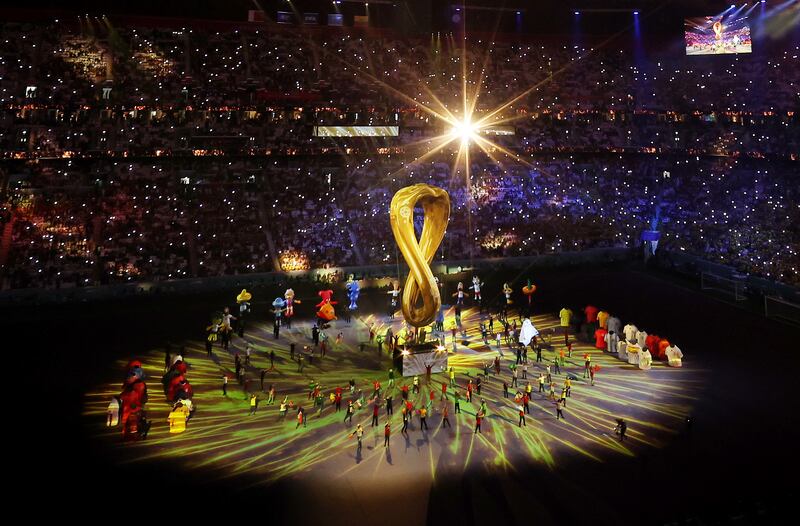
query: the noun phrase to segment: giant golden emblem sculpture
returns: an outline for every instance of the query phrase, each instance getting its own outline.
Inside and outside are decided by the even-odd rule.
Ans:
[[[390,222],[397,245],[409,267],[410,271],[403,290],[402,303],[402,310],[405,320],[414,327],[423,327],[433,322],[437,313],[441,306],[441,297],[430,266],[434,256],[443,238],[449,220],[450,206],[449,195],[445,190],[425,184],[417,184],[399,190],[393,197],[390,207]],[[420,239],[417,240],[414,225],[414,209],[418,202],[424,211],[424,221]],[[417,306],[421,297],[423,306]]]

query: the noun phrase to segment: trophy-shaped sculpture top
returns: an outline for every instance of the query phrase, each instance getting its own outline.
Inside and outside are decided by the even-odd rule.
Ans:
[[[399,190],[393,197],[390,207],[390,222],[397,245],[410,269],[403,292],[402,301],[402,311],[405,320],[414,327],[422,327],[432,323],[441,305],[441,297],[430,266],[436,252],[443,238],[449,220],[450,202],[448,193],[443,189],[425,184],[417,184]],[[414,227],[414,208],[418,204],[422,207],[424,216],[422,232],[418,241]],[[417,306],[421,298],[423,305]]]

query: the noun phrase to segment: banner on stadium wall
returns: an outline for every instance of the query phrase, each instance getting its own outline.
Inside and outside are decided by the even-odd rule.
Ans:
[[[483,127],[479,129],[479,133],[485,135],[495,135],[500,136],[515,135],[515,131],[514,127],[510,126],[501,126],[489,126]]]
[[[328,26],[344,26],[344,21],[343,14],[337,13],[332,14],[328,14]]]
[[[276,21],[277,23],[286,24],[291,24],[294,22],[293,17],[293,13],[289,12],[279,11],[277,12]]]
[[[304,24],[309,25],[318,25],[319,23],[319,14],[317,13],[304,13],[303,22]]]
[[[354,26],[357,27],[368,27],[369,25],[369,17],[364,15],[355,15],[354,18]]]
[[[399,135],[399,126],[314,126],[313,135],[317,137],[395,137]]]

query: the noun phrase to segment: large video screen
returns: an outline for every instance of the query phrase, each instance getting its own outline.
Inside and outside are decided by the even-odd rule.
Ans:
[[[752,44],[749,25],[746,20],[735,15],[729,16],[723,15],[685,19],[685,42],[687,55],[704,55],[752,53]]]

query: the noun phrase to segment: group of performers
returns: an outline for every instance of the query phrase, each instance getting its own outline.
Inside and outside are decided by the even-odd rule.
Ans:
[[[565,307],[559,313],[560,324],[563,330],[565,344],[571,352],[570,331],[576,326],[584,341],[593,341],[596,348],[611,353],[644,371],[650,369],[654,359],[663,360],[671,367],[681,367],[683,354],[680,348],[665,338],[641,330],[631,323],[623,326],[620,319],[592,305],[587,305],[583,310],[584,318],[577,323],[573,311]],[[145,438],[150,427],[144,408],[147,400],[147,389],[141,362],[133,361],[128,364],[126,377],[120,395],[112,399],[107,412],[107,426],[120,426],[125,439]],[[170,433],[182,433],[195,410],[192,387],[187,378],[188,367],[181,353],[172,358],[168,350],[162,380],[165,397],[172,407],[168,417]],[[206,346],[210,356],[213,344],[218,343],[227,351],[232,333],[237,332],[242,337],[251,312],[252,294],[244,288],[236,297],[238,311],[235,317],[227,307],[212,317],[212,322],[207,328]],[[507,282],[502,285],[502,303],[498,317],[522,349],[535,348],[539,332],[531,321],[532,298],[538,287],[528,280],[522,291],[527,300],[519,316],[522,321],[519,332],[515,321],[512,330],[510,324],[506,325],[506,314],[513,301],[513,288]],[[292,320],[295,315],[294,306],[302,302],[295,297],[293,289],[287,288],[282,297],[278,297],[271,303],[276,339],[281,325],[291,329]],[[320,300],[315,306],[318,323],[313,326],[312,335],[316,330],[316,344],[321,330],[337,318],[334,307],[338,302],[333,299],[334,290],[324,289],[317,292]],[[453,293],[456,325],[466,334],[461,324],[460,313],[468,295],[461,281]],[[347,309],[348,313],[356,310],[360,292],[358,281],[351,275],[346,284],[349,303]],[[482,308],[484,284],[478,276],[473,275],[471,289],[473,302]],[[390,297],[389,317],[394,317],[402,290],[395,281],[387,293]],[[437,315],[433,328],[434,333],[439,332],[440,341],[444,341],[444,307]],[[585,372],[591,375],[592,383],[599,366],[591,364],[591,358],[587,352]],[[237,375],[244,369],[237,353]],[[248,345],[245,364],[249,363],[251,345]],[[407,326],[405,340],[414,339]],[[457,329],[453,328],[453,343],[455,351]],[[484,340],[488,344],[483,324],[480,323]],[[370,326],[370,342],[375,333]],[[387,342],[392,342],[392,336],[387,332]],[[398,345],[396,336],[392,345]],[[501,339],[498,334],[498,351]]]
[[[482,300],[481,289],[484,284],[477,275],[472,277],[472,284],[468,289],[473,291],[473,299],[476,305],[482,306]],[[456,299],[456,305],[463,306],[465,297],[464,286],[463,282],[459,282],[457,285],[457,292],[452,295]]]
[[[630,323],[622,327],[620,319],[592,305],[587,305],[583,310],[585,317],[585,321],[580,328],[586,340],[594,339],[594,347],[613,354],[642,370],[647,370],[651,368],[654,357],[659,360],[665,360],[670,367],[681,367],[683,354],[680,348],[666,339],[654,334],[649,334]],[[574,314],[569,308],[565,307],[559,312],[560,324],[564,332],[565,343],[568,343],[568,336]]]
[[[245,329],[246,320],[250,313],[250,301],[253,295],[244,288],[236,298],[239,309],[238,317],[232,315],[227,306],[220,315],[215,316],[208,328],[207,346],[221,340],[223,348],[227,350],[231,335],[234,331],[234,320],[240,337],[242,337]],[[291,328],[291,322],[294,315],[294,305],[302,302],[295,298],[294,289],[288,288],[282,297],[276,297],[272,303],[272,313],[275,327]],[[338,302],[333,299],[334,290],[324,289],[317,292],[320,302],[315,305],[317,309],[316,316],[323,325],[337,319],[335,308]],[[349,302],[347,309],[349,315],[358,309],[358,301],[361,289],[358,280],[351,274],[345,286]],[[388,318],[393,319],[398,308],[400,296],[402,292],[399,282],[395,281],[387,293],[390,297]],[[483,306],[482,288],[484,284],[477,275],[472,277],[472,285],[467,289],[472,291],[473,300],[482,310]],[[527,299],[526,314],[530,315],[532,307],[532,298],[537,287],[528,280],[526,286],[521,289]],[[501,291],[505,299],[501,309],[505,313],[514,302],[512,298],[513,290],[508,283],[504,283]],[[463,282],[458,282],[457,290],[453,295],[456,306],[464,306],[466,294]],[[441,286],[437,277],[437,285]],[[278,335],[278,329],[276,329],[276,339]]]
[[[110,427],[120,426],[124,440],[130,440],[146,437],[150,427],[150,422],[146,419],[145,404],[148,398],[147,386],[144,380],[145,376],[141,361],[134,360],[128,363],[121,393],[117,396],[113,397],[108,406],[106,425]]]
[[[152,423],[147,417],[145,406],[148,399],[148,393],[141,361],[133,360],[127,366],[121,393],[113,398],[108,405],[106,425],[110,427],[120,426],[124,441],[146,438]],[[170,433],[183,433],[186,429],[186,425],[194,412],[193,389],[187,378],[188,366],[180,352],[172,358],[168,349],[165,360],[165,372],[161,379],[166,400],[171,404],[172,409],[167,418]]]
[[[472,277],[472,284],[468,289],[473,291],[473,302],[483,310],[483,306],[482,289],[485,284],[481,280],[479,276],[476,275]],[[501,290],[504,300],[501,305],[501,310],[504,315],[514,302],[512,298],[514,291],[512,287],[507,283],[503,283]],[[522,288],[522,292],[526,296],[527,300],[524,314],[529,316],[532,312],[532,297],[536,290],[536,286],[531,283],[529,278],[526,286]],[[457,291],[452,295],[456,300],[454,305],[463,306],[466,295],[463,282],[457,283]]]

